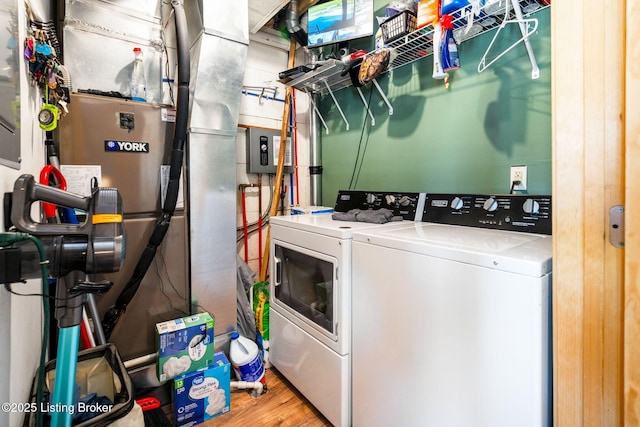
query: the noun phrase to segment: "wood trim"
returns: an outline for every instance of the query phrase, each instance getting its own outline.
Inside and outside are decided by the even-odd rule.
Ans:
[[[640,128],[640,25],[640,0],[626,0],[626,8],[626,99],[625,132],[626,154],[625,235],[625,285],[624,388],[624,420],[626,426],[640,426],[640,258]]]
[[[581,19],[562,19],[562,17],[580,16],[583,10],[581,2],[576,0],[554,2],[551,9],[552,55],[552,118],[553,156],[552,177],[554,250],[553,255],[553,296],[554,376],[554,420],[556,426],[579,426],[582,421],[582,327],[584,314],[582,308],[583,290],[582,286],[583,280],[582,261],[584,230],[574,225],[584,223],[584,214],[582,209],[584,160],[583,145],[584,137],[583,74],[578,72],[571,78],[565,78],[583,63],[583,53],[581,49],[568,49],[569,43],[559,43],[570,35],[572,40],[584,40]],[[573,212],[572,216],[566,216],[565,212]]]
[[[599,286],[603,288],[603,317],[602,366],[603,374],[601,379],[602,387],[595,390],[602,393],[601,418],[603,426],[624,426],[623,404],[624,336],[624,250],[615,247],[609,242],[610,210],[613,206],[624,205],[624,151],[625,49],[625,8],[624,1],[598,2],[604,8],[595,19],[602,24],[602,16],[608,21],[603,27],[604,51],[616,55],[604,64],[604,77],[601,83],[605,88],[604,97],[598,100],[603,106],[604,127],[602,136],[604,165],[602,180],[600,184],[603,188],[603,212],[604,226],[606,230],[603,252],[603,277]],[[591,102],[598,102],[597,98]]]
[[[293,87],[286,87],[285,99],[281,129],[279,153],[274,185],[271,209],[269,213],[270,217],[276,216],[278,212],[280,200],[280,192],[283,178],[284,164],[289,123],[289,116],[293,91]],[[262,266],[259,276],[259,281],[265,281],[269,275],[270,245],[270,224],[267,228],[263,254]],[[296,42],[292,38],[290,45],[288,65],[288,69],[293,68],[295,64],[295,58]]]
[[[552,87],[554,266],[553,303],[554,329],[554,420],[556,426],[622,426],[623,318],[622,312],[623,282],[622,267],[624,251],[612,247],[608,241],[608,212],[611,206],[623,203],[623,165],[624,59],[624,1],[603,2],[598,0],[566,0],[552,4]]]

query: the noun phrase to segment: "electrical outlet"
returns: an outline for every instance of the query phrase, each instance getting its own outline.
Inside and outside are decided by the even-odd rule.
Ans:
[[[510,177],[509,188],[513,190],[520,190],[522,191],[527,190],[527,166],[522,165],[518,166],[511,166],[510,173]],[[519,184],[512,184],[516,181],[519,181]]]

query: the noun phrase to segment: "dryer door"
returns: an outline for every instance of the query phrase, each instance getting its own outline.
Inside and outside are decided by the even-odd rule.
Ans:
[[[296,248],[275,244],[275,259],[274,304],[281,306],[324,334],[335,340],[337,338],[335,301],[336,293],[334,286],[336,282],[335,273],[337,269],[336,260],[323,254],[311,252],[303,248]]]

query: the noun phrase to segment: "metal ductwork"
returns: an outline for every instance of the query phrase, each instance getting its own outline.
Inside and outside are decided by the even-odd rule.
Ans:
[[[236,328],[236,212],[231,206],[236,205],[236,143],[242,86],[249,43],[247,0],[234,1],[233,7],[226,7],[219,2],[192,0],[185,0],[185,6],[190,13],[191,56],[192,60],[191,86],[192,94],[187,151],[189,202],[191,208],[189,218],[191,258],[191,300],[193,312],[207,310],[216,317],[216,336]]]
[[[307,34],[304,30],[299,24],[298,5],[298,0],[291,0],[290,3],[286,21],[286,25],[289,32],[298,43],[302,46],[307,46]]]
[[[192,311],[206,310],[215,316],[216,336],[236,328],[237,313],[236,308],[236,212],[234,208],[236,204],[236,143],[242,88],[249,42],[248,25],[248,0],[235,1],[232,7],[214,1],[185,0],[185,7],[189,13],[192,67],[191,78],[192,101],[187,150],[187,182],[190,206],[191,297]]]
[[[165,255],[159,262],[160,268],[150,268],[111,338],[120,348],[121,355],[125,361],[155,352],[154,325],[159,322],[179,317],[187,312],[209,311],[216,319],[216,335],[222,335],[236,327],[236,211],[236,136],[248,43],[248,0],[237,0],[232,7],[225,7],[218,2],[195,0],[144,0],[125,2],[97,0],[65,0],[63,9],[65,62],[73,79],[75,89],[94,89],[128,94],[134,46],[143,48],[147,90],[147,103],[139,103],[117,98],[80,94],[76,97],[91,97],[100,108],[107,104],[116,111],[106,110],[89,118],[109,128],[105,131],[86,123],[81,102],[70,103],[77,110],[64,119],[67,123],[76,122],[96,140],[90,145],[78,137],[78,147],[94,148],[104,156],[104,140],[149,141],[151,152],[143,155],[124,154],[139,166],[128,168],[126,174],[110,174],[113,179],[123,176],[129,180],[123,184],[112,182],[113,186],[139,191],[153,205],[127,217],[128,248],[126,261],[136,261],[136,248],[148,241],[154,213],[159,198],[161,172],[152,164],[152,156],[160,163],[167,164],[164,129],[172,126],[169,114],[161,115],[162,108],[174,100],[169,89],[176,69],[177,49],[171,3],[183,3],[188,32],[186,45],[191,63],[177,68],[189,69],[189,116],[184,156],[185,206],[180,215],[174,215],[162,250]],[[117,278],[113,292],[103,295],[98,302],[101,313],[113,303],[123,282]],[[129,131],[120,127],[119,112],[134,114],[135,128]],[[69,164],[96,165],[81,158],[73,161],[60,159]],[[133,210],[141,196],[125,202],[125,209]],[[123,278],[127,280],[133,267],[124,266]],[[80,150],[70,149],[64,157],[68,159]],[[135,174],[146,181],[140,184],[131,177]],[[125,132],[121,138],[113,136],[116,132]],[[107,175],[107,166],[103,166],[103,178]],[[162,266],[170,275],[167,281]]]

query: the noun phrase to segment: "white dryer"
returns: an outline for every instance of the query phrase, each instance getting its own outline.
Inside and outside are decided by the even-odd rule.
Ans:
[[[352,417],[354,426],[497,427],[536,427],[552,425],[551,383],[551,272],[552,268],[551,199],[547,196],[494,196],[427,194],[422,222],[389,228],[358,231],[353,235],[352,330]]]
[[[335,211],[346,212],[352,209],[372,209],[387,208],[406,220],[381,224],[333,220],[331,213],[271,217],[271,226],[270,327],[269,356],[272,364],[335,426],[349,426],[351,422],[350,404],[351,370],[350,352],[351,343],[351,237],[355,231],[397,226],[402,223],[412,223],[424,202],[424,196],[417,193],[404,193],[340,191]]]

